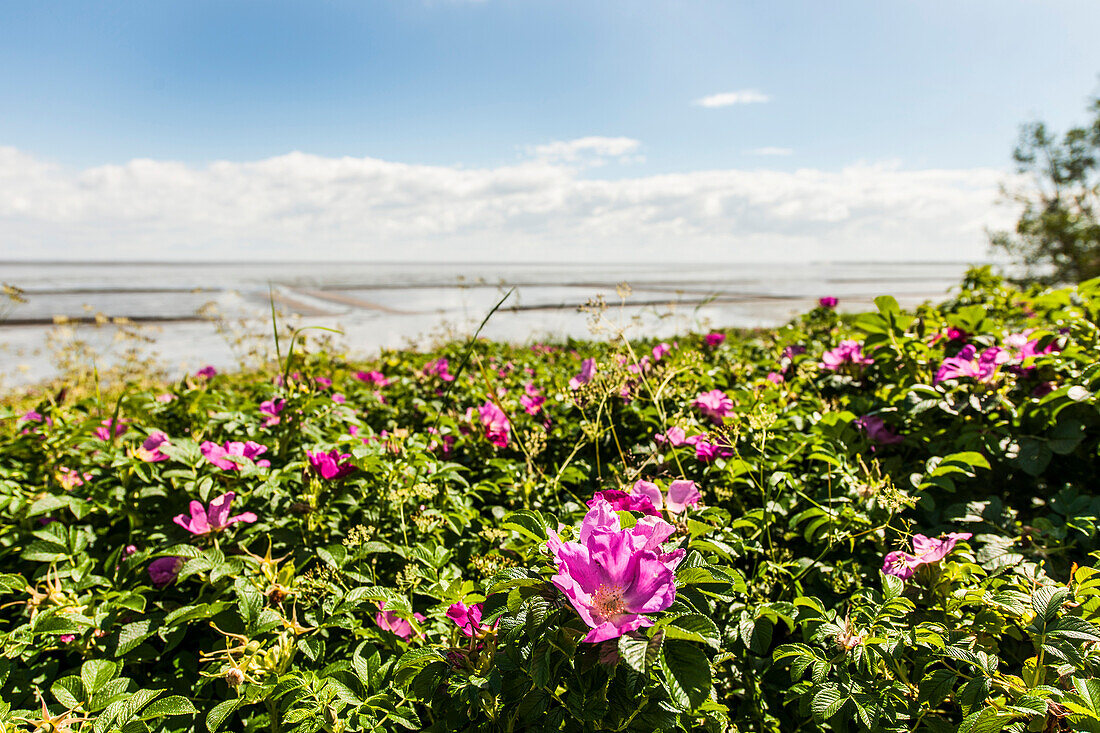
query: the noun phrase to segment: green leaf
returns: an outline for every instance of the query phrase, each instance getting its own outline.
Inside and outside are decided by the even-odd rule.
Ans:
[[[675,618],[663,623],[659,622],[657,626],[664,628],[667,638],[702,642],[716,649],[720,647],[720,633],[718,628],[711,619],[700,614],[688,614]]]
[[[1039,618],[1044,622],[1048,622],[1056,616],[1070,593],[1069,589],[1063,586],[1047,585],[1035,590],[1032,596],[1032,607]]]
[[[51,687],[51,694],[63,705],[68,708],[75,708],[84,697],[83,684],[80,678],[74,675],[70,675],[62,678],[53,683]]]
[[[189,699],[176,695],[155,701],[142,712],[141,719],[146,720],[161,717],[191,714],[198,714],[198,710]]]
[[[919,684],[919,693],[918,698],[919,702],[926,705],[930,708],[935,708],[949,695],[958,677],[954,671],[946,669],[938,669],[925,674]]]
[[[90,697],[94,695],[108,682],[116,677],[121,666],[118,662],[100,659],[87,661],[81,667],[80,676],[86,695]]]
[[[216,733],[224,723],[230,714],[234,712],[239,706],[246,701],[242,698],[223,701],[210,710],[206,717],[206,725],[209,733]]]
[[[519,510],[507,515],[501,524],[501,528],[514,531],[536,542],[545,542],[548,538],[547,530],[544,522],[540,516],[529,510]]]
[[[660,657],[667,688],[674,703],[684,710],[693,710],[703,704],[709,696],[712,685],[710,663],[703,651],[697,647],[681,641],[669,640],[664,643]]]
[[[646,674],[646,660],[648,645],[648,639],[637,639],[628,635],[623,635],[618,638],[618,649],[620,657],[631,669],[641,674]]]

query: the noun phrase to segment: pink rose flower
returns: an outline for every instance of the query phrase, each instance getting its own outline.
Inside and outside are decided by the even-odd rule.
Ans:
[[[589,383],[593,378],[597,371],[597,366],[594,358],[589,358],[582,361],[581,371],[569,381],[569,388],[574,391],[578,389],[583,385]]]
[[[999,366],[1009,361],[1011,357],[1007,351],[995,346],[985,349],[980,355],[976,355],[976,349],[974,345],[968,344],[959,351],[956,356],[945,358],[938,369],[933,380],[933,385],[949,379],[972,378],[983,383],[991,381],[994,377]]]
[[[937,538],[930,538],[920,534],[914,535],[912,539],[914,554],[897,551],[888,553],[884,559],[883,572],[906,580],[912,577],[916,569],[923,565],[931,564],[940,561],[953,550],[959,540],[967,540],[972,537],[972,533],[951,533]]]
[[[373,370],[371,371],[359,371],[354,375],[357,380],[374,385],[380,388],[390,384],[390,380],[385,377],[381,372]]]
[[[498,448],[503,448],[508,445],[510,434],[510,423],[504,412],[491,400],[488,400],[478,408],[480,420],[485,430],[485,435],[489,442]]]
[[[607,501],[600,501],[587,512],[581,526],[578,541],[563,542],[554,532],[547,544],[558,562],[558,572],[551,580],[566,596],[580,617],[592,629],[582,641],[593,643],[614,638],[654,623],[647,615],[666,609],[674,602],[676,593],[674,572],[684,554],[683,548],[665,552],[661,546],[675,531],[673,526],[658,517],[642,517],[630,530],[621,530],[617,513]]]
[[[547,398],[540,393],[533,383],[528,383],[525,387],[525,394],[521,395],[520,402],[528,414],[535,415],[539,413]]]
[[[381,601],[377,604],[379,609],[374,618],[377,625],[386,630],[390,631],[402,639],[408,641],[413,635],[413,629],[411,623],[406,619],[402,618],[392,611],[384,611],[385,601]],[[418,612],[412,615],[417,622],[424,622],[427,618]]]
[[[902,443],[905,439],[896,433],[890,428],[886,424],[882,417],[872,415],[866,415],[857,419],[854,424],[867,435],[868,439],[875,443],[882,445],[890,445]]]
[[[838,371],[850,365],[858,369],[865,365],[872,364],[873,360],[863,354],[861,344],[854,340],[843,340],[835,348],[824,353],[820,367],[827,370]]]
[[[355,471],[355,467],[351,462],[352,455],[348,454],[341,454],[336,448],[327,453],[306,451],[309,462],[315,473],[325,480],[336,480],[344,477]]]
[[[481,625],[483,610],[482,604],[478,603],[468,607],[461,602],[449,606],[446,616],[456,624],[465,636],[473,638],[479,637],[496,628],[496,623],[491,627]]]
[[[724,342],[726,338],[725,334],[718,332],[713,332],[706,335],[704,339],[705,344],[710,348],[715,348]]]
[[[715,424],[722,424],[725,418],[733,409],[733,400],[720,390],[715,389],[698,395],[692,405],[697,408]]]
[[[163,557],[152,561],[147,568],[148,573],[152,582],[156,587],[161,588],[165,587],[175,581],[181,568],[185,562],[184,558],[176,557]]]
[[[838,303],[838,298],[831,296],[825,296],[818,299],[819,306],[823,308],[832,309],[836,307]]]
[[[439,377],[442,381],[449,382],[454,381],[455,377],[449,373],[449,361],[444,357],[434,361],[430,361],[423,367],[423,374],[427,376],[433,375]]]
[[[217,371],[214,366],[208,364],[207,366],[199,370],[195,374],[195,376],[200,378],[209,379],[213,378],[217,373]]]
[[[116,422],[109,418],[101,420],[101,427],[96,428],[93,432],[96,438],[105,442],[126,432],[128,428],[126,424],[127,420],[121,419]]]
[[[141,446],[135,452],[138,458],[145,462],[159,462],[168,460],[168,456],[160,451],[161,446],[170,445],[167,435],[161,431],[153,430],[148,436]]]
[[[274,399],[265,401],[260,404],[259,413],[265,417],[263,424],[266,428],[280,423],[281,419],[280,414],[285,408],[286,404],[286,400],[281,398]]]
[[[200,446],[200,450],[205,459],[222,470],[239,470],[240,465],[229,457],[245,458],[253,462],[259,467],[270,467],[270,460],[256,460],[257,457],[267,451],[267,447],[252,441],[240,442],[230,441],[221,446],[209,441],[204,441]]]
[[[238,522],[252,523],[257,521],[258,517],[253,513],[247,512],[231,517],[229,515],[231,505],[235,497],[235,492],[228,492],[211,501],[208,508],[204,508],[200,502],[194,500],[190,502],[190,517],[183,513],[173,518],[174,522],[189,532],[195,535],[204,535],[221,531]]]

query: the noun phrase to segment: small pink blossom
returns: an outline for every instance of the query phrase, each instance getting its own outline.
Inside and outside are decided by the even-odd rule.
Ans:
[[[687,480],[675,480],[669,486],[667,494],[663,494],[657,485],[648,481],[638,480],[631,489],[631,495],[644,498],[658,510],[664,508],[674,515],[682,513],[687,506],[696,506],[701,499],[701,495],[693,481]]]
[[[447,358],[440,358],[437,360],[428,362],[423,369],[423,374],[429,376],[433,375],[445,382],[449,382],[454,381],[455,377],[449,373],[449,362]]]
[[[92,478],[92,474],[89,471],[82,474],[71,468],[62,467],[58,470],[57,477],[59,483],[65,491],[70,491],[77,487],[84,485],[84,483]]]
[[[708,436],[700,435],[688,439],[688,442],[694,445],[697,460],[706,463],[713,461],[720,457],[725,458],[733,455],[732,450],[729,446],[724,445],[710,441]]]
[[[323,389],[327,389],[331,388],[333,382],[331,378],[322,376],[314,377],[315,384]]]
[[[723,424],[724,418],[732,412],[733,402],[731,398],[720,390],[715,389],[698,395],[692,405],[697,408],[715,424]]]
[[[480,420],[485,430],[485,435],[489,442],[498,448],[503,448],[508,445],[510,434],[510,423],[504,412],[492,400],[488,400],[478,408]]]
[[[101,423],[101,427],[97,427],[93,432],[96,438],[105,442],[126,432],[128,428],[126,424],[129,421],[122,419],[118,420],[117,422],[110,418],[106,418]]]
[[[533,383],[528,383],[525,387],[525,394],[521,395],[520,402],[528,414],[535,415],[539,413],[547,398],[540,393]]]
[[[921,534],[917,534],[912,537],[914,553],[910,554],[900,551],[894,551],[887,554],[884,559],[883,572],[906,580],[912,577],[916,569],[923,565],[931,564],[942,560],[956,545],[959,540],[967,540],[972,537],[972,533],[950,533],[939,538],[930,538]]]
[[[169,393],[164,393],[159,395],[155,398],[157,402],[164,403],[168,403],[178,398],[174,395]]]
[[[666,342],[662,342],[652,348],[652,354],[654,361],[659,361],[672,350],[672,346]]]
[[[306,451],[309,462],[315,473],[325,480],[336,480],[344,477],[355,471],[355,467],[351,460],[352,456],[348,454],[341,454],[338,450],[334,449],[327,453]]]
[[[266,428],[281,423],[280,413],[286,408],[286,400],[281,398],[274,399],[265,401],[260,404],[259,413],[265,417],[263,424]]]
[[[785,380],[784,376],[778,372],[772,371],[766,375],[765,379],[769,382],[775,384],[782,384]]]
[[[449,606],[446,616],[454,622],[465,636],[474,638],[479,637],[496,628],[496,623],[491,627],[483,626],[481,622],[484,608],[480,602],[468,607],[462,601]]]
[[[667,429],[664,433],[660,433],[655,436],[655,440],[659,444],[667,442],[670,446],[677,447],[686,443],[686,434],[683,428],[676,426]]]
[[[183,513],[172,518],[174,522],[189,532],[195,535],[205,535],[223,530],[238,522],[252,523],[257,521],[258,517],[253,512],[246,512],[229,518],[231,505],[236,495],[232,492],[228,492],[216,498],[210,502],[208,508],[204,508],[200,502],[194,500],[190,502],[190,517]]]
[[[152,582],[156,587],[161,588],[165,587],[175,581],[181,568],[185,562],[184,558],[176,557],[163,557],[152,561],[147,568],[148,573]]]
[[[832,309],[836,307],[838,303],[838,299],[833,296],[825,296],[818,299],[819,306],[823,308]]]
[[[956,356],[945,358],[938,369],[933,380],[933,384],[937,384],[942,381],[961,378],[972,378],[984,383],[992,380],[999,366],[1010,360],[1010,355],[1006,350],[993,346],[984,350],[980,355],[976,355],[976,349],[974,345],[968,344],[960,350]]]
[[[854,424],[867,435],[868,439],[875,443],[882,445],[891,445],[903,443],[905,439],[887,426],[883,418],[875,415],[866,415],[857,419]]]
[[[218,373],[215,367],[211,365],[208,365],[203,368],[199,370],[195,373],[195,376],[200,378],[209,379],[213,378]]]
[[[725,334],[718,332],[711,332],[704,337],[705,344],[710,348],[714,348],[722,344],[726,338]]]
[[[346,397],[341,393],[334,393],[332,396],[332,401],[338,404],[344,404],[346,401]]]
[[[373,370],[371,371],[360,371],[355,374],[355,378],[365,383],[372,384],[380,388],[390,384],[390,380],[380,371]]]
[[[581,386],[590,382],[597,372],[597,366],[594,358],[586,358],[582,363],[580,372],[569,381],[569,388],[574,391],[578,390]]]
[[[586,503],[590,508],[601,502],[608,502],[615,510],[626,511],[637,511],[648,515],[659,516],[658,508],[653,503],[649,497],[633,493],[629,494],[620,490],[610,489],[596,492],[591,500]]]
[[[145,462],[160,462],[168,460],[169,456],[161,452],[160,448],[166,445],[170,445],[169,440],[166,434],[160,431],[154,430],[148,436],[142,444],[135,452],[136,456],[141,460]]]
[[[377,604],[379,609],[374,618],[377,625],[386,630],[390,631],[402,639],[407,641],[412,638],[414,632],[411,624],[408,620],[401,617],[392,611],[384,611],[385,601],[381,601]],[[426,621],[426,617],[419,613],[413,613],[413,616],[416,621],[421,623]]]
[[[252,441],[240,442],[230,441],[221,446],[210,441],[204,441],[200,446],[200,450],[205,459],[222,470],[240,470],[240,464],[230,459],[232,457],[244,458],[255,463],[257,467],[270,467],[270,460],[255,460],[269,449],[265,446]]]
[[[833,349],[825,352],[822,357],[821,368],[834,371],[841,370],[849,365],[859,368],[865,365],[872,364],[874,360],[863,355],[861,344],[854,340],[844,340]]]

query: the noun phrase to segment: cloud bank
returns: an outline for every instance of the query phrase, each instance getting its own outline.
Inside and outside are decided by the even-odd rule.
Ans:
[[[984,228],[1010,226],[1013,213],[995,206],[998,185],[1007,175],[997,169],[905,170],[895,163],[855,164],[838,171],[708,170],[634,177],[597,178],[591,159],[623,159],[637,154],[639,144],[627,138],[586,138],[534,147],[532,155],[514,164],[488,168],[412,165],[370,158],[328,158],[296,152],[253,162],[218,161],[204,166],[146,159],[70,171],[13,148],[0,148],[0,259],[246,260],[253,259],[367,260],[650,261],[956,260],[981,257],[986,253]]]

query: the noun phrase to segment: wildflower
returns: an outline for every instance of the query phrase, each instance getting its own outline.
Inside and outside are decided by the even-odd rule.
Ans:
[[[686,434],[683,428],[675,426],[668,429],[663,433],[659,433],[655,437],[656,442],[660,444],[666,442],[670,445],[676,447],[682,445],[686,442]]]
[[[446,614],[459,628],[466,637],[480,637],[488,631],[496,628],[496,623],[492,628],[481,625],[483,607],[480,602],[468,607],[461,601],[450,606]]]
[[[718,332],[713,332],[708,334],[704,337],[704,341],[707,347],[714,348],[722,344],[726,338],[725,334]]]
[[[199,370],[195,374],[195,376],[206,379],[211,379],[218,373],[214,366],[208,364],[207,366]]]
[[[372,370],[373,371],[359,371],[353,376],[360,381],[380,387],[384,387],[390,384],[390,380],[385,377],[381,372]]]
[[[1027,329],[1021,333],[1011,334],[1005,337],[1004,342],[1012,357],[1013,361],[1018,362],[1020,366],[1014,366],[1013,370],[1021,374],[1027,374],[1034,370],[1034,366],[1021,366],[1027,359],[1058,352],[1059,348],[1056,342],[1052,341],[1042,348],[1039,347],[1040,340],[1028,338],[1034,329]]]
[[[327,389],[331,388],[333,382],[331,378],[322,376],[314,377],[315,384],[323,389]]]
[[[148,566],[147,570],[151,580],[156,587],[162,588],[174,582],[185,560],[179,557],[163,557],[152,561]]]
[[[780,384],[785,381],[785,377],[780,373],[772,371],[766,375],[765,379],[769,382],[775,384]]]
[[[854,340],[843,340],[833,349],[825,352],[822,357],[821,368],[833,371],[841,370],[847,365],[852,365],[858,368],[873,363],[872,359],[864,355],[860,343]]]
[[[654,622],[645,615],[667,609],[675,599],[674,571],[684,554],[683,548],[664,553],[660,545],[674,533],[674,527],[658,517],[642,517],[630,530],[621,530],[618,516],[607,501],[599,501],[587,513],[582,523],[578,541],[563,542],[553,533],[547,545],[558,561],[558,571],[551,581],[566,595],[580,617],[592,629],[582,641],[593,643],[615,638]]]
[[[581,386],[590,382],[596,374],[597,370],[596,362],[594,358],[589,358],[582,361],[580,372],[569,381],[569,388],[574,391],[580,388]]]
[[[528,383],[525,387],[525,394],[520,396],[520,403],[528,414],[533,415],[538,414],[547,398],[540,393],[533,383]]]
[[[689,506],[696,506],[701,499],[701,495],[693,481],[687,480],[676,480],[671,483],[666,495],[662,495],[659,487],[650,481],[638,480],[632,488],[631,495],[639,497],[645,497],[658,510],[665,508],[672,514],[680,514]]]
[[[1007,351],[995,346],[985,349],[980,355],[976,355],[976,349],[974,345],[968,344],[961,349],[956,356],[944,358],[934,377],[933,384],[950,379],[965,378],[973,378],[980,382],[988,382],[992,380],[999,366],[1009,361],[1010,357]]]
[[[818,303],[820,307],[828,309],[832,309],[836,307],[838,303],[838,299],[833,296],[826,296],[819,298]]]
[[[455,377],[449,373],[449,361],[445,358],[440,358],[437,360],[428,362],[423,369],[423,374],[437,376],[443,381],[447,382],[454,381]]]
[[[342,478],[355,471],[355,467],[349,460],[353,457],[349,454],[341,454],[336,448],[327,453],[306,451],[309,462],[316,473],[325,480],[334,480]]]
[[[337,404],[344,404],[346,401],[346,397],[341,393],[334,393],[331,400]]]
[[[85,481],[89,480],[93,477],[89,471],[82,474],[73,469],[65,467],[60,467],[56,476],[59,483],[65,491],[70,491],[75,488],[84,485]]]
[[[940,561],[953,550],[959,540],[967,540],[972,537],[972,533],[950,533],[939,538],[930,538],[921,534],[914,535],[912,539],[914,554],[897,551],[890,552],[884,557],[883,572],[906,580],[912,577],[917,568]]]
[[[206,535],[212,532],[221,531],[238,522],[252,523],[257,521],[258,517],[253,512],[246,512],[229,518],[230,507],[235,497],[235,492],[228,492],[209,502],[209,508],[204,508],[200,502],[194,500],[190,502],[190,518],[183,513],[172,518],[175,523],[194,535]]]
[[[126,420],[120,420],[116,421],[111,418],[102,420],[100,427],[96,428],[93,433],[98,439],[105,442],[126,432],[127,431]]]
[[[697,408],[715,424],[722,424],[725,418],[733,409],[733,400],[720,390],[715,389],[698,395],[692,405]]]
[[[170,445],[167,435],[161,431],[153,430],[148,436],[142,444],[135,452],[136,456],[141,460],[145,462],[159,462],[167,460],[170,457],[160,451],[161,446]]]
[[[277,398],[261,402],[259,410],[261,415],[265,417],[263,424],[266,428],[281,423],[280,413],[285,409],[286,404],[286,400],[281,398]]]
[[[257,467],[270,467],[270,460],[256,460],[257,457],[267,451],[267,447],[252,441],[240,442],[228,442],[221,446],[209,441],[204,441],[200,446],[200,450],[205,459],[222,470],[239,470],[240,464],[230,459],[230,457],[246,458],[254,462]]]
[[[596,492],[591,500],[587,502],[588,507],[593,507],[602,502],[610,504],[613,509],[623,511],[638,511],[648,515],[659,516],[658,508],[648,496],[634,493],[628,494],[620,490],[611,489]]]
[[[381,601],[377,603],[379,610],[375,615],[375,621],[378,626],[393,633],[404,640],[409,640],[413,635],[413,631],[412,626],[408,620],[402,618],[392,611],[384,611],[385,601]],[[418,622],[424,622],[427,618],[419,613],[414,613],[413,616]]]
[[[869,440],[875,443],[883,445],[889,445],[898,444],[904,441],[904,438],[896,433],[890,428],[886,424],[883,418],[875,415],[864,415],[856,420],[854,424],[861,430],[865,432]]]
[[[159,395],[155,398],[157,402],[164,403],[168,403],[176,399],[175,395],[168,393],[164,393]]]
[[[965,341],[969,338],[969,334],[964,330],[950,326],[945,332],[936,333],[931,340],[931,343],[934,344],[944,338],[953,343]]]
[[[688,438],[688,442],[694,445],[697,459],[703,462],[708,463],[720,457],[724,458],[732,455],[732,450],[727,446],[715,442],[711,442],[708,436],[704,435]]]
[[[505,448],[508,444],[510,433],[510,423],[504,412],[492,400],[488,400],[478,408],[479,417],[485,429],[486,438],[497,448]]]
[[[652,353],[654,361],[659,361],[672,350],[672,346],[666,342],[662,342],[652,348]]]

